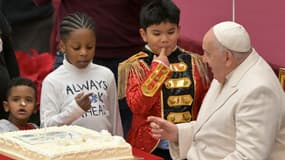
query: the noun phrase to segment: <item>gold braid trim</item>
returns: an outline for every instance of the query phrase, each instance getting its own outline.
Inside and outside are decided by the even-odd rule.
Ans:
[[[123,99],[126,95],[126,90],[129,73],[129,72],[133,72],[138,76],[139,80],[142,80],[145,75],[143,68],[140,65],[138,60],[141,58],[146,57],[149,55],[143,52],[140,52],[132,56],[126,60],[118,64],[118,97],[119,99]]]
[[[170,69],[168,67],[161,63],[159,63],[154,70],[145,81],[142,85],[141,87],[142,93],[146,96],[151,97],[155,96],[154,95],[162,85],[164,83],[170,72]]]

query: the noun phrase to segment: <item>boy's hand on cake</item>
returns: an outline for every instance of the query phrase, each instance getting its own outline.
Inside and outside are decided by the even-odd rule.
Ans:
[[[78,94],[75,98],[75,99],[77,103],[84,111],[88,111],[90,109],[91,105],[91,101],[89,97],[94,93],[91,92],[86,94],[82,93]]]

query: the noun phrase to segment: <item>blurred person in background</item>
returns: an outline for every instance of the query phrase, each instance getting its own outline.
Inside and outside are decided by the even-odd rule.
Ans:
[[[5,113],[2,102],[5,98],[6,91],[8,86],[8,82],[13,78],[19,76],[19,70],[17,61],[11,42],[10,36],[11,32],[11,28],[5,16],[0,11],[0,103],[0,118],[7,118],[7,113]]]

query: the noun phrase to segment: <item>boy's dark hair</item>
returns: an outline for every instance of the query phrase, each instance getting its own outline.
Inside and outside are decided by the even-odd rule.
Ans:
[[[6,100],[7,100],[9,95],[11,94],[11,90],[13,87],[22,86],[26,86],[30,87],[34,90],[35,96],[35,103],[37,99],[37,89],[35,84],[32,80],[25,78],[21,77],[17,77],[12,79],[9,82],[6,95]]]
[[[170,0],[153,0],[148,3],[145,4],[142,8],[140,14],[140,25],[144,30],[151,25],[159,24],[163,22],[168,22],[173,23],[179,25],[180,15],[180,9]]]
[[[70,14],[66,16],[62,19],[62,21],[60,25],[60,34],[61,38],[65,40],[69,33],[77,29],[80,29],[84,28],[93,30],[95,35],[95,23],[93,19],[91,17],[84,13],[80,12],[77,12]]]

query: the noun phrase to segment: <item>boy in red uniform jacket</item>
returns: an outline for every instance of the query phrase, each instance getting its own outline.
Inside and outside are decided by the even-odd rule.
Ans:
[[[168,0],[153,0],[142,8],[140,16],[140,25],[141,23],[140,33],[143,40],[147,43],[142,50],[119,65],[119,98],[126,98],[128,104],[133,114],[132,125],[127,138],[128,142],[134,147],[163,157],[170,160],[167,141],[160,141],[152,137],[150,126],[147,121],[149,115],[162,117],[174,123],[181,123],[190,121],[196,119],[202,100],[209,85],[208,71],[206,66],[199,55],[188,52],[178,47],[177,42],[180,30],[179,21],[180,11],[172,1]]]

